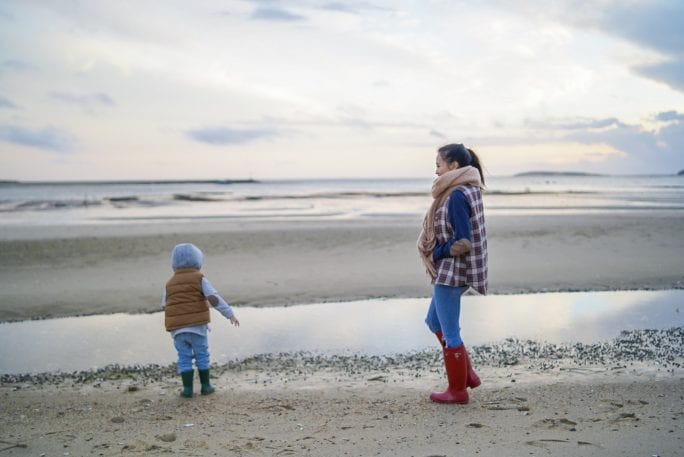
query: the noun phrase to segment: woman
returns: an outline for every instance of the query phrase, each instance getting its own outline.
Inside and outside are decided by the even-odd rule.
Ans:
[[[442,345],[448,385],[444,392],[431,394],[430,399],[435,402],[466,404],[469,399],[466,387],[478,387],[481,382],[472,368],[460,334],[460,305],[462,295],[470,286],[483,295],[487,291],[487,245],[481,189],[484,185],[482,169],[478,155],[461,144],[450,144],[439,148],[436,159],[436,178],[432,186],[433,201],[425,216],[418,244],[419,254],[434,285],[433,295],[426,319],[429,329],[435,334]]]

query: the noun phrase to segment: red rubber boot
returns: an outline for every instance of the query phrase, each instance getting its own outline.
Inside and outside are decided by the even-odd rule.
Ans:
[[[467,370],[467,356],[465,351],[465,347],[462,345],[456,348],[444,348],[443,352],[448,383],[448,387],[445,391],[440,393],[434,392],[429,396],[431,400],[438,403],[459,404],[468,404],[469,398],[466,388]]]
[[[470,358],[467,352],[464,347],[464,352],[466,356],[467,366],[467,380],[466,385],[472,389],[473,389],[481,385],[481,381],[479,377],[472,367]]]
[[[481,381],[479,377],[472,367],[470,359],[466,350],[467,364],[467,379],[466,386],[473,389],[481,385]],[[443,349],[446,344],[443,339],[443,335],[441,331],[435,332],[435,334]]]

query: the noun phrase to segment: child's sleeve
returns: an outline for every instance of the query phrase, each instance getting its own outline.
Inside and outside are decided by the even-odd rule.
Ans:
[[[234,317],[234,313],[232,309],[228,303],[221,297],[206,277],[203,277],[202,282],[202,287],[204,296],[208,298],[208,297],[213,296],[217,298],[218,304],[213,307],[218,311],[225,317],[229,319]]]

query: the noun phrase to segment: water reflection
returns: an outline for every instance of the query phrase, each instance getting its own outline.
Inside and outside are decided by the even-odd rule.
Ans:
[[[422,322],[428,303],[428,299],[387,299],[274,308],[237,308],[242,326],[235,329],[217,313],[213,314],[212,330],[209,337],[212,361],[220,363],[264,353],[305,351],[335,354],[361,353],[378,355],[419,350],[434,346],[434,339]],[[470,345],[494,342],[510,337],[558,342],[579,342],[590,343],[613,338],[622,330],[678,327],[684,324],[679,308],[684,300],[684,290],[575,293],[552,293],[524,295],[464,296],[462,315],[463,339]],[[120,314],[0,324],[0,373],[18,373],[85,370],[112,364],[129,365],[155,363],[164,365],[176,361],[169,335],[163,329],[163,316],[158,313],[143,315]]]

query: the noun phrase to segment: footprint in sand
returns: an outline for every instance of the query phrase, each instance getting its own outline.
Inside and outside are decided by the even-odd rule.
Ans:
[[[122,447],[122,451],[137,452],[148,452],[155,451],[163,449],[162,447],[155,444],[150,443],[140,440],[135,440],[132,442],[127,444]]]
[[[531,410],[527,404],[527,399],[522,397],[512,397],[514,398],[495,399],[484,402],[482,404],[485,409],[493,411],[514,410],[526,412]]]
[[[629,412],[622,412],[612,417],[612,423],[629,422],[636,422],[640,420],[635,413]]]
[[[612,400],[604,399],[599,401],[600,408],[604,411],[607,412],[614,412],[624,407],[624,403]]]
[[[164,434],[156,436],[157,439],[164,442],[174,442],[176,439],[176,435],[173,433],[166,433],[168,434]]]
[[[556,445],[568,445],[575,444],[574,441],[559,439],[545,439],[541,439],[526,441],[525,444],[531,446],[543,448],[548,450],[551,446]],[[601,447],[593,443],[584,441],[577,441],[576,444],[578,446],[588,446]]]
[[[477,429],[485,427],[485,425],[478,423],[470,423],[466,425],[466,427],[471,428],[475,428]]]
[[[553,418],[547,418],[536,422],[534,425],[536,427],[545,429],[550,430],[557,429],[561,429],[569,431],[576,431],[577,422],[575,422],[566,418],[555,419]]]
[[[183,446],[185,449],[196,450],[205,450],[209,449],[208,443],[204,441],[200,440],[192,439],[188,439],[183,442]]]

